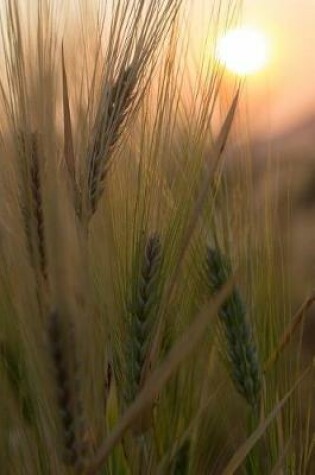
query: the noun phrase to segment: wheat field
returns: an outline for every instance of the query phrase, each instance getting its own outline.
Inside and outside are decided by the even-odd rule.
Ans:
[[[243,99],[243,82],[236,79],[225,85],[226,72],[212,56],[217,35],[239,20],[241,1],[213,1],[196,33],[193,0],[73,0],[5,0],[1,3],[0,136],[0,283],[0,473],[5,475],[120,474],[200,475],[217,474],[314,474],[314,365],[311,358],[303,358],[302,343],[304,319],[315,298],[307,294],[297,310],[290,305],[291,282],[280,224],[290,216],[290,196],[280,203],[257,199],[250,152],[244,149],[230,174],[224,161],[233,141],[244,135],[238,107]]]

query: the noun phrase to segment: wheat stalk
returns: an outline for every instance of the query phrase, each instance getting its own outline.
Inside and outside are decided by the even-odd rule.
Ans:
[[[303,321],[307,311],[314,304],[315,300],[315,296],[314,291],[311,296],[307,298],[305,302],[301,306],[295,314],[292,319],[288,326],[284,331],[279,340],[276,347],[271,354],[267,360],[264,364],[263,370],[265,372],[272,368],[285,348],[289,343],[293,337],[295,332]]]

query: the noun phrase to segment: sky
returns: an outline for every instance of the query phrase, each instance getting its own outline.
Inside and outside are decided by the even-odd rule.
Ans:
[[[315,0],[244,0],[243,15],[242,23],[257,27],[264,31],[269,38],[271,53],[271,59],[265,70],[247,80],[249,109],[256,112],[257,126],[262,132],[273,134],[292,125],[306,117],[315,113]]]
[[[315,118],[315,0],[243,0],[243,11],[241,23],[255,27],[263,31],[269,39],[271,55],[270,61],[264,70],[247,79],[246,84],[246,93],[249,116],[252,120],[254,129],[261,134],[276,134],[313,114]],[[200,10],[200,16],[205,16],[216,0],[190,0],[194,6]],[[226,4],[229,0],[221,0]],[[0,7],[4,1],[0,0]],[[32,0],[27,0],[32,4]]]

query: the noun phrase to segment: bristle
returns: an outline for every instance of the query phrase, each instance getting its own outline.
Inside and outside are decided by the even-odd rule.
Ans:
[[[226,352],[230,367],[230,374],[235,386],[237,390],[253,408],[258,408],[259,404],[261,384],[261,373],[259,364],[257,348],[254,340],[251,326],[246,314],[246,309],[240,294],[239,290],[235,288],[230,296],[222,306],[219,313],[220,320],[226,341]],[[218,292],[229,278],[232,272],[232,268],[230,262],[225,258],[221,254],[218,250],[207,248],[207,276],[212,292]]]

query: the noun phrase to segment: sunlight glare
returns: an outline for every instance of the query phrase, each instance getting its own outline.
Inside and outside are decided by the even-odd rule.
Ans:
[[[261,31],[255,28],[245,27],[241,27],[239,28],[227,31],[221,38],[219,38],[216,50],[216,57],[227,69],[234,73],[242,76],[256,73],[264,68],[268,59],[268,41],[266,35]]]

